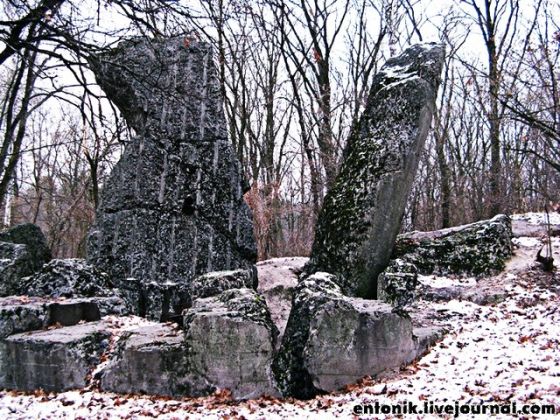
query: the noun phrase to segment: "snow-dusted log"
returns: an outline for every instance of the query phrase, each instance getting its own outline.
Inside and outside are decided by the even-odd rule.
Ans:
[[[345,158],[335,184],[326,197],[318,221],[310,263],[306,269],[309,273],[323,271],[335,274],[344,293],[367,298],[375,297],[377,277],[388,264],[395,239],[398,233],[408,194],[412,185],[420,155],[431,123],[444,57],[444,47],[440,44],[429,43],[411,46],[399,56],[389,60],[374,78],[364,114],[349,139],[345,152]]]

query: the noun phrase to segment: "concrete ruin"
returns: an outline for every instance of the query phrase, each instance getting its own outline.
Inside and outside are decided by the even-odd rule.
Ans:
[[[394,243],[400,228],[407,198],[413,182],[419,160],[432,120],[445,54],[443,45],[431,43],[415,45],[405,50],[400,56],[390,59],[373,79],[366,106],[357,128],[353,131],[346,145],[344,160],[334,185],[327,194],[316,227],[315,237],[309,265],[305,270],[310,274],[319,271],[329,272],[337,276],[337,281],[345,294],[371,299],[376,297],[378,276],[388,265]]]
[[[364,377],[396,369],[420,356],[443,332],[424,323],[419,329],[406,311],[416,292],[418,255],[428,261],[430,254],[416,249],[391,256],[407,194],[430,121],[444,54],[441,44],[415,45],[387,63],[375,78],[366,110],[356,131],[351,135],[340,176],[325,202],[311,261],[301,258],[272,260],[253,265],[256,259],[251,214],[243,199],[244,188],[238,162],[228,141],[221,96],[209,45],[175,38],[167,41],[138,39],[124,42],[113,52],[92,61],[92,67],[101,87],[118,107],[136,134],[104,187],[101,204],[88,243],[88,260],[43,261],[29,272],[14,293],[34,294],[0,299],[0,387],[28,390],[41,389],[57,391],[88,386],[106,391],[181,396],[202,396],[227,388],[234,399],[247,399],[263,395],[305,398],[336,390]],[[136,328],[118,327],[140,318],[123,316],[130,312],[151,319]],[[385,301],[366,299],[375,295],[379,273],[384,286],[379,293]],[[504,248],[512,238],[502,231]],[[17,256],[2,264],[10,266]],[[460,237],[470,241],[471,233]]]
[[[4,232],[0,232],[0,296],[7,296],[20,293],[21,287],[21,280],[25,277],[33,274],[52,258],[50,249],[48,248],[46,239],[40,228],[29,223],[14,226]]]
[[[256,260],[256,244],[253,236],[252,215],[242,196],[247,187],[231,144],[228,139],[222,96],[210,45],[202,42],[186,44],[182,37],[165,40],[136,39],[120,43],[116,49],[91,61],[93,72],[106,94],[118,107],[136,136],[126,147],[124,153],[103,189],[95,223],[88,240],[88,261],[109,274],[116,287],[127,291],[135,313],[156,320],[165,320],[180,314],[186,303],[178,290],[206,272],[250,268]]]

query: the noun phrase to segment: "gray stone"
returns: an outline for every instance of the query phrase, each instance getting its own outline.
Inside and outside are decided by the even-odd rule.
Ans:
[[[504,301],[506,297],[506,291],[502,289],[498,289],[490,287],[472,287],[460,286],[438,287],[432,287],[425,285],[420,288],[419,293],[424,300],[435,302],[445,302],[453,300],[465,300],[480,305],[492,305]]]
[[[125,316],[130,314],[131,310],[125,301],[121,296],[108,296],[110,297],[105,297],[83,298],[79,300],[90,300],[94,302],[98,306],[101,317],[109,315]]]
[[[446,330],[442,327],[430,326],[432,327],[421,327],[413,329],[413,334],[416,338],[417,344],[417,348],[416,353],[418,357],[423,355],[427,353],[432,346],[433,346],[445,336]]]
[[[421,274],[435,274],[446,275],[450,274],[487,275],[503,270],[506,262],[513,254],[511,222],[507,215],[498,215],[493,218],[466,225],[430,232],[415,232],[399,235],[395,245],[393,256],[415,265]]]
[[[0,299],[0,340],[10,335],[14,334],[43,329],[55,324],[66,326],[76,325],[81,322],[97,321],[104,315],[126,315],[123,300],[115,297],[103,298],[57,299],[49,299],[30,297],[5,297]]]
[[[26,245],[9,243],[5,242],[0,242],[0,296],[7,296],[17,294],[21,289],[21,279],[33,272],[32,267],[33,266],[31,257],[27,249]]]
[[[69,389],[82,388],[86,386],[88,373],[98,362],[103,349],[103,344],[110,336],[106,326],[103,322],[96,322],[45,331],[37,331],[11,335],[4,340],[0,341],[0,388],[4,388],[28,391],[40,389],[47,391],[64,391]]]
[[[253,235],[252,215],[243,197],[245,187],[241,169],[228,138],[221,91],[209,44],[193,42],[187,47],[181,37],[165,40],[137,39],[123,42],[112,52],[91,60],[92,69],[101,87],[118,107],[137,135],[127,147],[104,186],[95,224],[88,238],[88,260],[110,274],[120,288],[127,278],[134,278],[142,285],[149,283],[187,285],[196,277],[210,271],[231,270],[250,267],[256,261],[256,246]],[[151,319],[162,319],[162,312],[146,312]]]
[[[249,270],[221,271],[207,273],[194,279],[189,286],[191,299],[203,298],[218,295],[223,292],[231,289],[250,288],[256,290],[258,285],[257,270],[253,268]]]
[[[19,294],[21,290],[20,280],[24,277],[32,274],[38,270],[51,259],[51,252],[47,245],[46,240],[40,228],[32,224],[29,223],[17,225],[0,233],[0,296],[5,296]]]
[[[553,237],[560,237],[560,224],[555,223],[557,219],[551,214],[549,220],[550,224],[547,224],[547,218],[542,216],[542,220],[534,219],[531,213],[526,214],[520,214],[512,215],[511,219],[512,233],[514,237],[536,237],[540,238],[549,234]]]
[[[308,258],[302,257],[284,257],[282,258],[275,258],[259,262],[256,265],[258,273],[258,291],[265,299],[272,319],[279,331],[278,343],[281,342],[288,320],[292,305],[292,300],[294,295],[294,291],[298,283],[298,276],[303,270],[304,265],[308,262]]]
[[[263,394],[279,396],[279,393],[275,385],[271,368],[275,346],[275,342],[278,332],[271,319],[263,297],[250,288],[228,290],[217,296],[197,299],[192,307],[185,312],[184,326],[185,330],[185,342],[187,347],[188,385],[190,395],[205,395],[219,388],[231,390],[234,399],[244,399],[255,398]]]
[[[23,332],[42,329],[47,324],[48,314],[43,302],[30,301],[25,298],[8,297],[6,298],[0,298],[0,341],[10,335]]]
[[[379,275],[377,287],[378,287],[377,294],[379,300],[382,300],[392,305],[397,310],[401,310],[412,303],[416,295],[416,289],[418,282],[417,268],[414,264],[408,263],[400,259],[396,259],[391,261],[389,265],[385,271]]]
[[[407,197],[412,185],[418,162],[431,122],[445,54],[442,44],[429,43],[412,46],[404,51],[400,56],[390,59],[373,79],[367,104],[359,123],[350,136],[345,150],[343,163],[334,185],[327,194],[317,223],[314,243],[309,264],[305,271],[311,273],[319,271],[333,273],[345,294],[367,298],[374,298],[377,290],[377,279],[389,262],[393,245],[399,231]]]
[[[182,386],[184,372],[187,367],[185,363],[185,351],[184,334],[174,326],[166,324],[157,325],[138,328],[120,337],[118,345],[110,361],[101,374],[101,388],[105,391],[125,393],[140,393],[171,396],[190,395],[190,391]]]
[[[417,354],[418,344],[413,335],[410,318],[393,311],[391,306],[381,301],[347,297],[342,294],[341,289],[336,283],[333,275],[320,272],[308,277],[297,286],[292,309],[280,351],[274,362],[274,370],[278,384],[284,396],[292,396],[300,398],[310,398],[317,394],[332,391],[354,382],[367,375],[374,375],[387,370],[397,368],[415,358]]]
[[[41,270],[34,275],[23,279],[21,283],[21,293],[31,296],[50,297],[56,298],[61,297],[76,297],[113,296],[117,291],[112,289],[112,285],[107,274],[88,264],[83,259],[56,259],[43,266]]]
[[[263,395],[280,395],[274,384],[271,368],[277,332],[263,299],[253,289],[244,288],[227,290],[218,295],[195,300],[192,307],[185,311],[184,332],[169,324],[162,324],[139,328],[121,336],[116,350],[101,375],[101,389],[108,391],[127,393],[134,392],[173,396],[203,396],[211,394],[218,389],[229,389],[234,399],[254,398]]]
[[[154,281],[150,282],[144,282],[139,279],[133,278],[128,278],[124,281],[120,282],[120,290],[134,314],[160,322],[177,321],[182,319],[181,313],[183,309],[189,306],[191,301],[190,294],[190,289],[187,284],[181,283],[169,282],[159,283]]]
[[[98,321],[101,319],[101,314],[98,306],[95,302],[87,300],[82,301],[78,300],[76,301],[53,303],[48,305],[48,312],[47,325],[53,325],[70,326],[75,325],[83,321],[87,322]]]
[[[33,263],[33,270],[35,271],[41,268],[41,266],[51,260],[52,255],[46,239],[41,229],[36,225],[29,223],[25,223],[16,225],[3,232],[0,232],[0,242],[6,242],[26,245],[29,254]]]

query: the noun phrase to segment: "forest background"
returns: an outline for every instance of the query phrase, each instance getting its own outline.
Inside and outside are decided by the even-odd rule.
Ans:
[[[88,68],[88,58],[114,47],[120,40],[135,36],[158,37],[183,36],[185,44],[202,41],[213,44],[230,137],[251,188],[245,197],[253,211],[260,259],[308,254],[313,240],[313,229],[326,192],[333,182],[342,159],[345,140],[362,112],[373,75],[388,58],[397,54],[413,42],[444,41],[447,53],[437,108],[404,218],[402,230],[433,230],[482,219],[501,213],[536,211],[560,203],[560,3],[553,0],[159,0],[4,0],[0,6],[0,220],[4,227],[27,221],[41,225],[56,258],[84,257],[87,232],[94,219],[103,184],[127,143],[135,136],[112,103],[105,98]]]

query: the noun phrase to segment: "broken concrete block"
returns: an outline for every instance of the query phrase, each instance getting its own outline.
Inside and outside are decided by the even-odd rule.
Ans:
[[[40,271],[33,275],[22,280],[20,293],[31,296],[52,297],[56,298],[61,297],[79,297],[112,296],[117,292],[113,288],[108,275],[88,264],[83,259],[55,259],[44,265]]]
[[[415,265],[421,274],[439,274],[443,275],[452,274],[484,275],[503,270],[506,262],[513,254],[511,222],[507,215],[498,215],[493,218],[466,225],[430,232],[412,232],[398,236],[392,257],[398,258]]]
[[[288,320],[292,305],[292,301],[295,289],[298,283],[298,276],[303,270],[304,265],[308,262],[308,258],[302,257],[285,257],[283,258],[274,258],[269,260],[258,262],[256,266],[258,273],[258,291],[265,299],[272,319],[279,331],[278,343],[281,342]]]
[[[138,135],[126,148],[104,186],[95,222],[88,239],[88,260],[108,273],[120,289],[129,277],[145,285],[170,283],[187,286],[195,278],[207,272],[248,268],[256,261],[256,245],[253,235],[252,214],[243,197],[246,187],[240,165],[227,135],[228,131],[223,110],[223,99],[210,45],[197,41],[185,46],[183,36],[169,39],[135,39],[121,42],[115,50],[91,60],[91,66],[98,82]],[[159,321],[166,310],[146,310],[146,316]],[[164,294],[169,289],[147,287],[151,298],[160,290]],[[162,302],[168,297],[162,296],[156,299]]]
[[[342,294],[341,289],[333,279],[334,275],[318,272],[298,284],[291,313],[280,350],[274,362],[274,370],[278,384],[284,396],[291,396],[299,398],[309,398],[318,394],[336,390],[367,375],[374,375],[387,370],[397,368],[415,358],[418,346],[412,333],[412,326],[410,318],[394,312],[391,306],[381,301],[347,297]]]
[[[120,293],[124,298],[134,314],[156,321],[163,322],[171,321],[178,322],[182,319],[182,311],[191,304],[190,290],[187,284],[182,283],[166,282],[161,283],[155,282],[144,282],[134,278],[128,278],[120,283]]]
[[[110,335],[105,324],[101,322],[96,322],[44,331],[37,331],[11,335],[0,342],[0,388],[30,391],[39,389],[58,392],[72,389],[85,387],[87,383],[87,375],[97,363]]]
[[[189,395],[188,389],[182,389],[183,372],[189,367],[185,365],[185,354],[184,333],[175,326],[166,324],[156,324],[152,326],[142,327],[129,332],[122,336],[110,362],[103,371],[101,378],[101,388],[106,391],[125,393],[142,393],[154,395],[164,395],[168,396]]]
[[[19,293],[20,283],[22,278],[32,273],[32,261],[25,245],[2,242],[0,242],[0,296],[7,296]]]
[[[416,288],[418,284],[418,278],[417,269],[415,265],[404,261],[400,259],[396,259],[391,261],[389,265],[384,272],[379,275],[378,282],[378,288],[377,293],[378,299],[386,302],[392,305],[395,309],[400,310],[413,302],[416,294]]]
[[[418,163],[431,123],[445,54],[443,44],[427,43],[412,46],[404,51],[400,56],[389,59],[373,79],[365,110],[355,130],[351,133],[345,150],[343,163],[334,185],[327,194],[317,222],[314,242],[309,264],[306,268],[307,273],[322,271],[335,274],[344,294],[366,298],[376,298],[378,276],[388,265],[395,240],[399,231],[408,195],[412,186]]]
[[[204,395],[219,388],[231,390],[233,398],[238,399],[255,398],[264,394],[279,396],[273,377],[271,365],[273,359],[276,337],[278,333],[272,321],[264,299],[253,290],[245,288],[228,290],[217,296],[197,299],[192,307],[185,311],[184,327],[188,370],[190,395]]]
[[[86,299],[93,301],[98,306],[101,317],[109,315],[125,316],[131,314],[131,309],[127,304],[122,296],[122,293],[119,293],[120,296],[101,297],[85,298],[79,300]]]
[[[220,271],[207,273],[194,279],[189,287],[190,291],[190,296],[193,301],[198,298],[203,298],[217,295],[227,290],[233,289],[248,288],[256,290],[258,285],[257,270],[253,267],[250,269],[245,269],[230,271]]]
[[[27,298],[11,297],[0,298],[0,341],[6,337],[13,334],[29,331],[42,329],[47,323],[47,310],[42,302],[29,302]]]
[[[47,241],[41,229],[36,225],[29,223],[22,223],[14,226],[0,233],[0,242],[6,242],[26,245],[28,251],[31,257],[33,264],[34,271],[41,269],[42,265],[51,260],[52,256],[51,252],[48,246]]]
[[[0,296],[4,296],[20,294],[21,286],[20,281],[23,277],[31,275],[38,270],[51,259],[51,253],[41,229],[35,225],[29,223],[17,225],[0,233]]]
[[[0,298],[0,340],[13,334],[43,329],[51,325],[58,324],[64,326],[75,325],[83,321],[87,322],[96,321],[106,315],[122,315],[125,308],[121,299],[117,298],[50,299],[44,298],[19,296]]]

